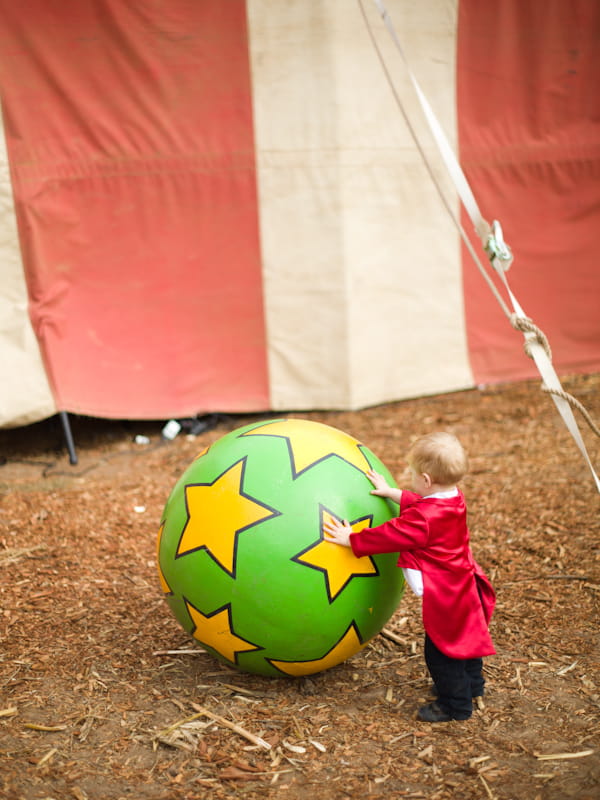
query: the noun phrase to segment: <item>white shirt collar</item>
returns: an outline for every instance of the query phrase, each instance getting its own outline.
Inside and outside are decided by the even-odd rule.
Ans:
[[[457,496],[459,492],[457,487],[453,487],[452,489],[444,491],[433,493],[425,496],[426,499],[433,498],[448,498],[452,497]]]

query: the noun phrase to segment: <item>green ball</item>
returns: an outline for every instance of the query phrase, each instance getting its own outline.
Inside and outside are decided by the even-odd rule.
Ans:
[[[368,448],[337,428],[302,419],[284,419],[254,423],[228,433],[202,452],[177,481],[166,504],[158,537],[158,566],[161,588],[176,619],[205,649],[221,661],[246,672],[270,676],[304,676],[330,668],[355,654],[383,628],[398,606],[404,590],[402,571],[396,567],[396,553],[357,559],[350,549],[324,540],[323,524],[327,519],[348,520],[354,531],[380,524],[398,513],[392,502],[370,494],[372,486],[365,473],[371,468],[384,475],[390,485],[396,485],[388,470]]]

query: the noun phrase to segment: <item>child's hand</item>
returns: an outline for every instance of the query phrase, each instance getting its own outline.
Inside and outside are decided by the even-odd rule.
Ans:
[[[366,474],[369,479],[375,488],[371,492],[372,495],[388,497],[390,488],[384,477],[380,474],[371,469]]]
[[[400,502],[402,491],[394,487],[390,487],[385,478],[380,474],[371,469],[366,474],[369,479],[375,488],[369,492],[373,495],[389,499],[399,504]]]
[[[342,523],[332,519],[325,522],[323,526],[326,541],[340,545],[350,547],[349,535],[353,532],[351,527],[345,519]]]

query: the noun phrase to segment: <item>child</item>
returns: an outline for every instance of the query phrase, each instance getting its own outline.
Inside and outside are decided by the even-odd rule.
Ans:
[[[487,627],[495,604],[494,591],[488,579],[473,558],[469,544],[465,501],[456,484],[467,472],[467,457],[459,441],[449,433],[438,432],[421,437],[410,450],[408,458],[414,492],[400,490],[389,486],[383,476],[373,471],[367,473],[374,487],[371,493],[399,503],[400,515],[379,526],[353,533],[348,523],[333,521],[324,527],[328,540],[351,548],[357,557],[392,552],[399,552],[398,564],[415,594],[422,596],[422,614],[425,633],[425,660],[437,692],[437,700],[419,708],[418,718],[429,723],[468,719],[472,713],[472,698],[483,695],[484,685],[482,657],[496,653]]]

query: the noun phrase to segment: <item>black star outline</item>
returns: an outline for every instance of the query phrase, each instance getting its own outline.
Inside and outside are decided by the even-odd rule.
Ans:
[[[282,512],[260,501],[256,498],[243,491],[243,486],[248,457],[246,455],[226,468],[212,481],[186,484],[184,494],[187,519],[182,529],[176,551],[175,560],[195,552],[205,551],[210,558],[225,572],[233,578],[236,578],[238,541],[240,534],[265,521],[280,516]],[[242,462],[238,495],[269,511],[267,515],[236,530],[234,534],[232,566],[231,571],[215,556],[207,545],[202,545],[180,552],[180,547],[187,527],[191,520],[191,514],[189,509],[187,493],[188,488],[212,486],[228,472],[236,467]]]
[[[157,543],[156,554],[157,568],[159,575],[159,580],[165,597],[173,596],[174,592],[166,578],[160,562],[160,548],[166,520],[162,519],[157,536]],[[164,589],[165,585],[168,589]]]
[[[240,438],[251,435],[285,439],[287,447],[293,481],[310,469],[332,457],[336,457],[363,475],[365,474],[361,469],[338,453],[333,450],[325,455],[315,460],[299,471],[296,468],[293,448],[290,436],[280,433],[256,433],[257,429],[280,422],[295,421],[283,418],[276,420],[268,420],[258,424],[250,430],[245,431],[238,437]],[[357,442],[356,446],[364,459],[368,468],[372,468],[369,460],[365,452],[366,448],[362,443]]]
[[[264,647],[257,645],[244,637],[240,636],[236,631],[233,624],[232,603],[227,603],[210,613],[206,614],[187,598],[183,596],[186,609],[193,626],[190,635],[197,641],[230,663],[234,663],[238,666],[238,654],[261,651],[265,649]],[[198,638],[194,634],[198,628],[194,623],[193,619],[188,608],[192,608],[202,616],[209,619],[226,610],[228,619],[229,629],[234,636],[251,646],[247,649],[234,650],[234,655],[235,661],[231,662],[221,651]]]
[[[305,664],[323,661],[339,645],[352,629],[353,629],[360,644],[362,649],[367,643],[362,636],[355,620],[353,619],[345,630],[337,640],[324,654],[317,658],[295,660],[275,658],[264,658],[268,663],[281,674],[290,677],[290,673],[283,670],[277,666],[275,662],[292,665],[299,664]]]
[[[333,596],[330,585],[328,570],[324,567],[308,563],[300,558],[316,547],[320,542],[327,541],[323,529],[323,519],[325,512],[339,522],[343,520],[324,505],[320,503],[319,506],[320,534],[319,539],[313,542],[304,549],[291,558],[292,561],[304,567],[314,569],[324,574],[327,594],[329,604],[331,605],[335,600],[339,596],[354,577],[380,577],[379,569],[376,563],[371,556],[367,556],[375,570],[374,572],[368,572],[364,573],[360,572],[354,573],[348,578],[337,592]],[[369,521],[368,528],[373,519],[373,515],[367,515],[357,518],[349,523],[352,526],[364,521]]]

